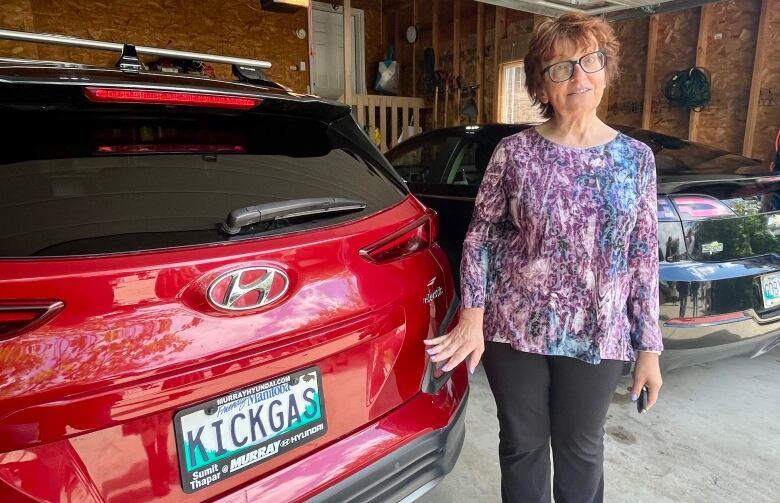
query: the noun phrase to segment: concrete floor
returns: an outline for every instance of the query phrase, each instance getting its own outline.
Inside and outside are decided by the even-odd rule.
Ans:
[[[665,375],[661,398],[650,414],[638,415],[627,391],[628,379],[619,385],[608,414],[605,439],[606,451],[606,501],[638,503],[685,502],[780,502],[780,346],[771,352],[755,359],[735,358],[689,368],[674,370]],[[494,402],[481,366],[471,380],[471,394],[468,407],[466,440],[458,462],[451,474],[438,486],[419,500],[423,503],[500,502],[500,478],[497,458],[498,430]]]

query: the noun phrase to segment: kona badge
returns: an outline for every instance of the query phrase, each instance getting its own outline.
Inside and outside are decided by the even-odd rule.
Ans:
[[[242,311],[260,308],[268,305],[280,299],[287,291],[289,287],[289,279],[285,272],[275,267],[266,266],[262,267],[251,267],[234,270],[221,275],[214,281],[208,289],[207,296],[209,302],[214,306],[222,310],[235,311]]]
[[[429,293],[424,297],[424,303],[426,304],[430,304],[437,298],[443,294],[443,290],[442,287],[437,287],[436,289]]]

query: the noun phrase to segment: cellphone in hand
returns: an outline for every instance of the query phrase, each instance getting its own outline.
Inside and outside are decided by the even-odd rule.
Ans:
[[[647,412],[648,398],[648,392],[647,387],[643,386],[641,391],[637,400],[637,412],[641,414]]]

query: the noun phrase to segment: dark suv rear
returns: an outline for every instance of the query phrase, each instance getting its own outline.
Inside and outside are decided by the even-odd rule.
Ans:
[[[415,199],[351,118],[349,107],[276,88],[201,78],[49,63],[4,61],[0,66],[0,359],[0,501],[377,501],[415,499],[451,470],[462,444],[467,380],[463,367],[440,377],[425,356],[422,340],[442,331],[451,320],[457,302],[447,258],[436,243],[437,216]]]

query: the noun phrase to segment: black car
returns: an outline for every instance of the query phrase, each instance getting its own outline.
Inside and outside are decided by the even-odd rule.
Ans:
[[[658,255],[660,263],[660,320],[666,350],[661,360],[666,370],[742,354],[755,356],[768,351],[780,342],[780,203],[780,176],[758,161],[712,147],[647,130],[617,127],[624,133],[649,145],[655,154],[658,186]],[[472,216],[474,201],[486,166],[498,141],[531,126],[493,124],[464,126],[435,130],[412,137],[385,154],[416,196],[440,214],[440,242],[447,252],[457,278],[463,240]]]

